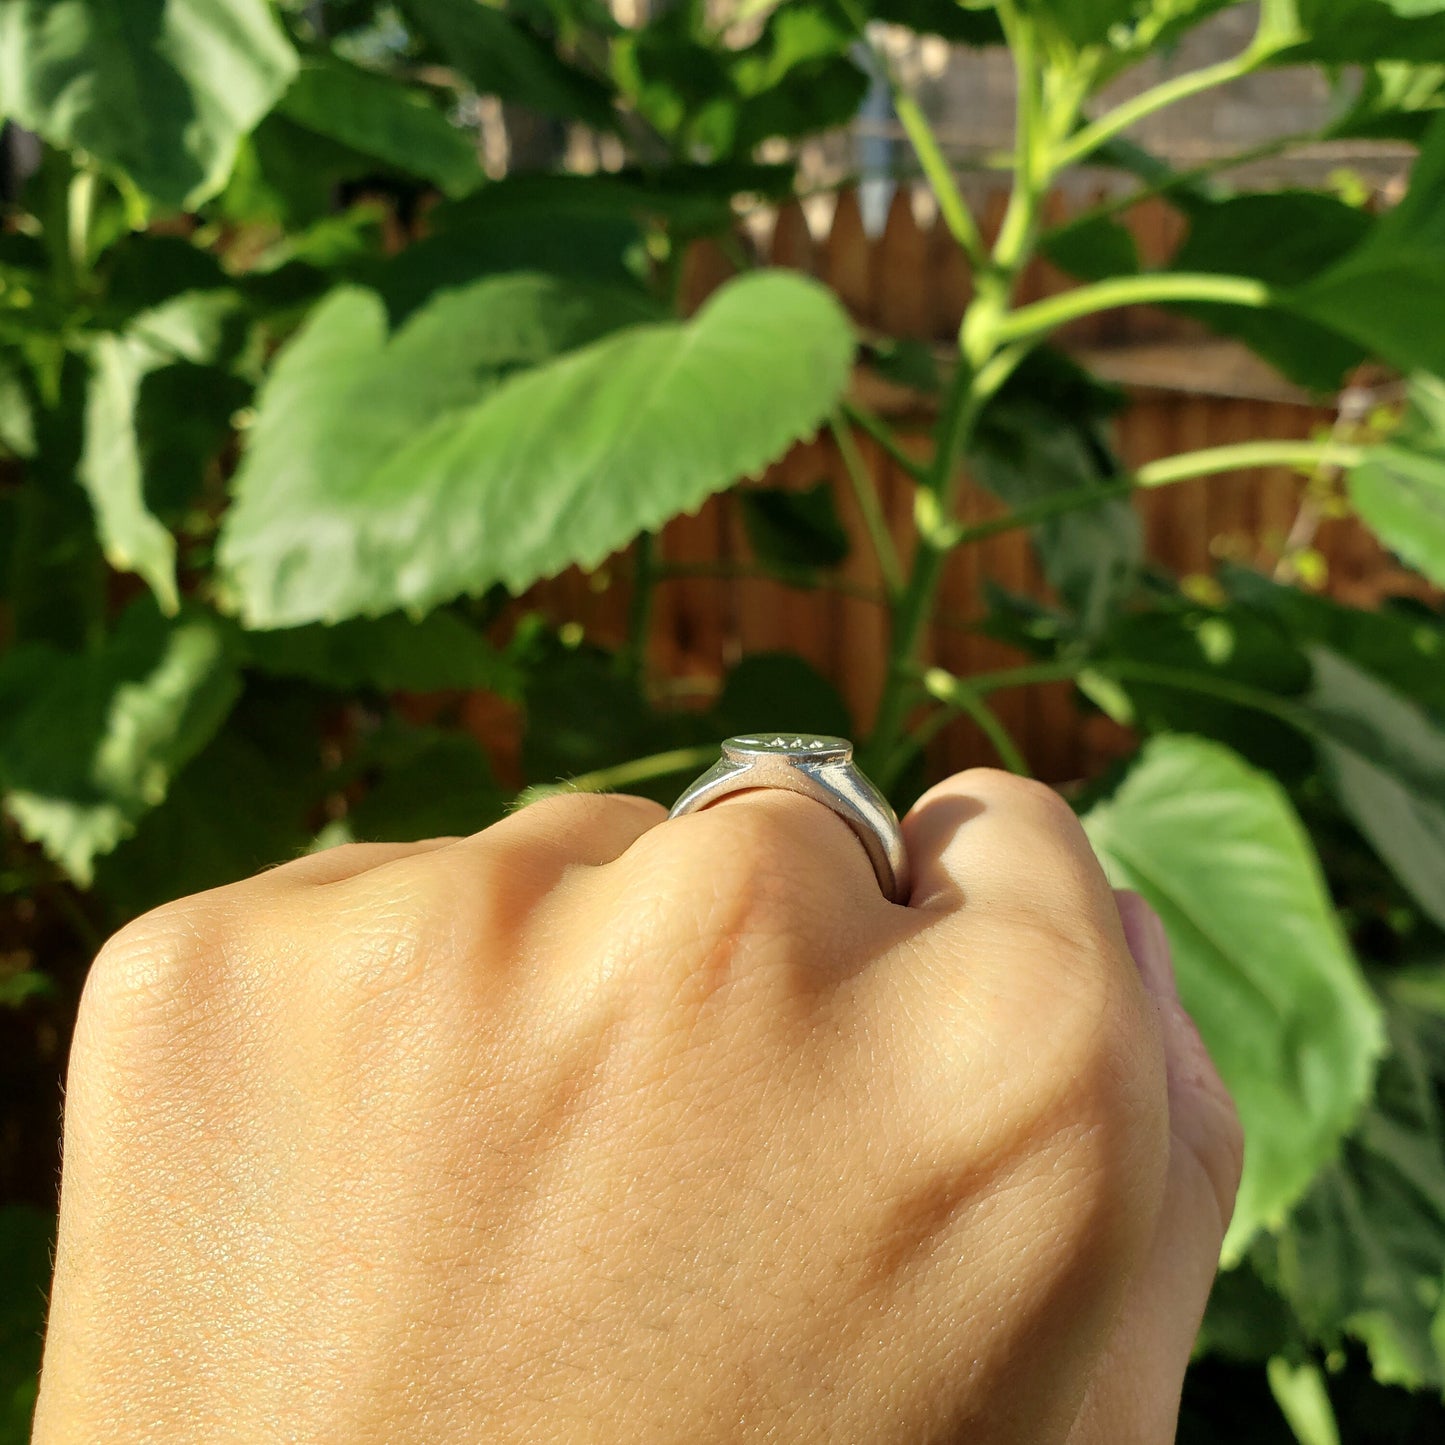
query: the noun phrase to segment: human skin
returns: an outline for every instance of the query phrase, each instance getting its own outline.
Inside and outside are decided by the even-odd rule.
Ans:
[[[1180,1386],[1239,1177],[1240,1133],[1228,1099],[1172,990],[1163,932],[1141,899],[1113,895],[1069,807],[1042,786],[980,769],[928,793],[903,824],[916,878],[910,907],[883,900],[859,842],[819,803],[780,791],[746,793],[676,821],[638,798],[566,796],[533,805],[470,839],[338,848],[158,910],[121,932],[97,959],[82,1001],[70,1066],[57,1266],[36,1424],[37,1445],[146,1441],[813,1442],[1147,1445],[1172,1439]]]

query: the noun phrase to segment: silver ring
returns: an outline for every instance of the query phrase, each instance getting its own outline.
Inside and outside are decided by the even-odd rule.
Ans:
[[[731,737],[722,744],[722,758],[678,797],[668,816],[673,817],[700,810],[732,794],[757,788],[778,788],[798,793],[826,805],[849,826],[866,850],[884,896],[896,903],[906,903],[909,896],[909,874],[906,853],[897,817],[884,796],[852,760],[853,746],[847,739],[820,735],[768,735]]]

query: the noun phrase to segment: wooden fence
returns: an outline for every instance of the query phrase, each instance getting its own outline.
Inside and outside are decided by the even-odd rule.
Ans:
[[[770,485],[805,486],[830,477],[855,545],[830,590],[807,593],[755,575],[733,498],[722,496],[668,525],[657,548],[668,579],[659,584],[652,617],[651,654],[658,674],[704,694],[725,668],[747,653],[785,648],[801,654],[837,683],[863,731],[876,706],[884,670],[887,619],[877,596],[880,583],[833,443],[824,437],[798,446],[765,478]],[[1332,416],[1239,348],[1164,313],[1138,308],[1094,317],[1071,328],[1064,339],[1095,371],[1124,385],[1131,401],[1116,423],[1116,446],[1131,466],[1183,450],[1252,439],[1303,437],[1330,423]],[[970,290],[967,268],[940,223],[919,224],[909,195],[898,192],[879,236],[865,234],[856,194],[843,192],[821,240],[795,205],[747,240],[765,259],[815,274],[833,288],[862,327],[946,344],[954,336]],[[1223,557],[1271,569],[1300,520],[1302,481],[1287,470],[1262,470],[1182,484],[1138,497],[1148,554],[1180,574],[1207,574]],[[984,583],[1038,596],[1045,588],[1025,534],[1015,531],[957,553],[948,570],[928,645],[932,659],[962,675],[1015,664],[1019,655],[970,629],[982,614]],[[1104,720],[1081,718],[1064,684],[997,694],[997,709],[1039,776],[1059,783],[1085,775],[1128,742]],[[1314,545],[1328,562],[1328,590],[1358,605],[1420,586],[1352,522],[1325,519],[1313,531]],[[561,619],[577,619],[602,642],[615,643],[625,634],[629,597],[625,563],[586,576],[573,572],[536,589],[530,601]],[[859,372],[854,387],[925,453],[930,400]],[[899,469],[866,436],[857,437],[901,548],[909,546],[911,488]],[[1147,202],[1125,216],[1146,261],[1166,257],[1177,238],[1178,221],[1169,207]],[[974,725],[961,721],[939,736],[933,763],[942,770],[995,760]],[[706,245],[689,256],[684,293],[696,305],[733,271],[722,251]],[[1030,300],[1067,288],[1069,280],[1041,261],[1021,281],[1021,299]],[[997,514],[997,504],[970,486],[961,505],[967,522]],[[985,230],[999,222],[1002,196],[984,205]]]

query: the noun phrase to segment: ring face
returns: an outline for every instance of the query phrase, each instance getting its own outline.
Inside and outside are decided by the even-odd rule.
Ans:
[[[852,761],[853,746],[849,740],[834,736],[804,734],[740,735],[726,740],[722,744],[723,755],[730,760],[744,762],[752,758],[782,756],[800,764],[811,764]]]
[[[797,792],[825,805],[849,826],[867,853],[884,896],[895,903],[907,902],[909,887],[906,853],[896,815],[881,792],[852,761],[853,747],[849,740],[829,735],[771,733],[731,737],[722,743],[720,760],[682,793],[670,812],[672,817],[699,810],[737,792],[767,788]]]

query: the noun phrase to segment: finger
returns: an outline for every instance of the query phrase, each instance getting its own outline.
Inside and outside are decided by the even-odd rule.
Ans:
[[[341,882],[398,860],[421,855],[449,846],[457,840],[451,836],[408,843],[353,843],[330,847],[277,866],[260,875],[262,882],[285,887],[312,887]]]
[[[621,856],[643,835],[667,817],[666,809],[656,802],[632,794],[560,793],[523,806],[487,829],[455,845],[459,861],[469,865],[477,855],[506,854],[549,860],[555,865],[603,866]]]
[[[1118,926],[1106,878],[1076,816],[1059,794],[1041,784],[1000,771],[979,768],[955,775],[923,795],[902,824],[914,876],[911,904],[915,908],[951,913],[961,909],[997,909],[1054,918],[1084,915]]]
[[[1137,894],[1122,891],[1117,895],[1121,923],[1145,985],[1160,1014],[1169,1083],[1170,1157],[1163,1205],[1145,1266],[1132,1281],[1105,1356],[1097,1370],[1067,1445],[1103,1445],[1120,1440],[1173,1439],[1182,1382],[1211,1288],[1242,1165],[1243,1139],[1231,1100],[1175,990],[1167,936],[1153,908]]]
[[[849,824],[823,802],[782,788],[757,788],[734,793],[698,813],[679,820],[688,828],[693,846],[704,856],[723,851],[737,854],[800,886],[830,892],[841,891],[864,902],[885,901],[866,849]]]
[[[1218,1239],[1212,1245],[1215,1258],[1231,1217],[1242,1173],[1244,1141],[1237,1110],[1197,1028],[1179,997],[1167,934],[1157,913],[1140,894],[1121,889],[1116,896],[1122,925],[1145,986],[1154,1001],[1160,1018],[1169,1088],[1171,1132],[1176,1145],[1193,1159],[1200,1182],[1208,1185]]]

